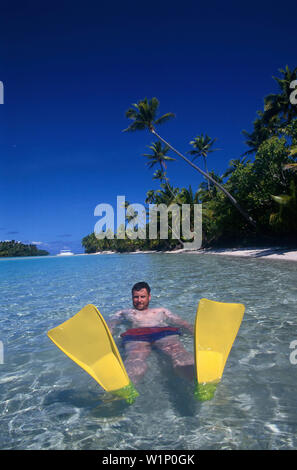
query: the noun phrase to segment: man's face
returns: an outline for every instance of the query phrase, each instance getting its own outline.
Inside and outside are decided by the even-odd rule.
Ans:
[[[133,291],[132,296],[133,306],[138,310],[145,310],[148,308],[151,297],[150,295],[145,288],[142,289],[138,291],[136,290]]]

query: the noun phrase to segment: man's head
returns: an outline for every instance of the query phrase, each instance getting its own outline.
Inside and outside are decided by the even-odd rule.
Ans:
[[[145,282],[137,282],[132,288],[132,298],[133,306],[138,310],[145,310],[148,308],[151,297],[150,292],[151,290],[149,285]]]

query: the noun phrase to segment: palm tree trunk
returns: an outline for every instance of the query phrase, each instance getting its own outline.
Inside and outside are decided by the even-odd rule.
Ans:
[[[172,196],[173,198],[173,200],[175,200],[175,196],[171,189],[169,184],[168,183],[166,176],[165,175],[164,180],[168,190]],[[163,166],[161,162],[160,163],[161,171],[164,175],[165,171],[165,167]]]
[[[203,159],[204,159],[205,170],[208,176],[209,176],[209,174],[207,164],[207,159],[204,155]],[[207,180],[208,186],[208,190],[210,193],[210,183],[209,179]]]
[[[167,188],[172,196],[173,198],[173,202],[175,201],[176,197],[172,191],[166,177],[164,177]],[[173,229],[168,222],[168,226],[171,230],[174,235],[178,240],[181,244],[182,246],[183,244],[183,243],[177,235]],[[165,170],[165,166],[160,162],[161,171],[164,175]],[[181,204],[176,203],[179,205]]]
[[[241,207],[236,200],[221,184],[216,181],[212,177],[197,166],[186,157],[174,148],[157,133],[153,127],[149,130],[160,140],[185,161],[211,182],[217,187],[227,196],[230,201],[236,208],[255,229],[256,224],[252,217],[247,214]]]

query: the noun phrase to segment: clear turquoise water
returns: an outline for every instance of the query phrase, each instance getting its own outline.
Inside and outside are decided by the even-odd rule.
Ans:
[[[116,255],[7,259],[0,259],[0,339],[4,345],[4,363],[0,365],[0,449],[7,449],[234,449],[297,449],[297,409],[296,404],[297,366],[290,363],[290,342],[297,339],[297,264],[270,260],[233,258],[213,255],[167,254]],[[199,403],[194,400],[192,386],[177,378],[164,358],[155,353],[150,356],[148,373],[138,388],[140,396],[132,407],[120,402],[105,403],[105,393],[96,382],[52,344],[45,334],[48,330],[69,318],[87,303],[95,304],[106,319],[113,312],[130,304],[130,290],[133,283],[140,280],[147,280],[152,286],[152,306],[164,305],[189,321],[194,322],[198,300],[203,297],[219,301],[242,302],[246,305],[246,313],[226,366],[223,378],[212,401]],[[188,350],[193,351],[192,336],[183,335],[182,340]]]

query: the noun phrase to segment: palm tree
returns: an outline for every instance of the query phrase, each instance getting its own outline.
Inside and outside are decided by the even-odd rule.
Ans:
[[[152,150],[153,154],[142,154],[150,160],[146,163],[151,169],[154,165],[158,164],[160,165],[161,171],[165,172],[167,167],[165,162],[168,161],[175,161],[175,159],[166,155],[166,153],[171,149],[167,146],[165,146],[162,149],[162,145],[160,141],[158,141],[149,146],[148,147]]]
[[[242,131],[246,138],[247,138],[246,143],[251,149],[243,154],[248,154],[255,153],[263,142],[272,136],[276,135],[280,132],[283,132],[283,127],[288,125],[297,115],[297,107],[291,102],[290,97],[292,90],[291,85],[297,77],[297,67],[291,71],[287,65],[285,68],[278,71],[283,75],[281,78],[273,77],[279,87],[280,93],[270,94],[264,98],[264,110],[256,112],[259,117],[253,122],[254,129],[252,133],[248,133],[246,130]]]
[[[189,205],[191,209],[190,218],[190,229],[192,230],[194,226],[194,218],[193,207],[198,204],[200,203],[199,193],[199,189],[194,193],[191,186],[188,187],[190,188],[182,188],[180,192],[177,194],[176,198],[176,202],[181,205],[184,204]]]
[[[279,116],[286,122],[284,123],[289,123],[293,118],[297,116],[297,108],[291,103],[290,98],[291,92],[292,94],[291,84],[297,77],[297,67],[291,71],[287,64],[285,69],[279,69],[279,72],[283,75],[281,78],[273,77],[279,86],[280,92],[279,94],[269,94],[264,100],[264,112],[263,116],[264,120],[269,121],[275,117]]]
[[[210,176],[173,147],[156,132],[155,126],[166,122],[175,116],[173,113],[167,113],[157,119],[157,111],[159,106],[159,102],[157,98],[152,98],[149,102],[146,97],[144,100],[132,105],[133,107],[128,109],[125,116],[133,121],[128,128],[123,131],[130,131],[143,130],[147,129],[181,158],[216,186],[228,197],[231,202],[253,227],[257,226],[254,221],[240,206],[236,200],[222,185],[217,182]]]
[[[150,190],[146,193],[146,197],[145,202],[147,204],[153,204],[156,198],[156,193],[159,192],[154,190]]]
[[[152,133],[156,135],[155,131],[154,126],[166,122],[176,116],[172,113],[167,113],[157,119],[156,118],[157,111],[159,106],[159,102],[156,98],[152,98],[149,102],[146,97],[145,99],[138,102],[138,104],[131,105],[135,108],[129,108],[126,113],[126,117],[132,119],[133,123],[126,129],[123,131],[132,131],[149,129]]]
[[[190,205],[199,204],[199,192],[198,190],[194,193],[191,186],[190,185],[188,189],[184,188],[183,187],[178,195],[177,194],[176,200],[179,201],[180,204],[188,204]]]
[[[180,207],[182,203],[178,201],[179,189],[172,187],[166,180],[165,184],[161,182],[161,190],[149,190],[146,195],[147,196],[145,202],[146,204],[150,204],[158,206],[164,204],[168,207],[172,204],[176,204]],[[180,243],[182,247],[183,244],[182,241],[176,233],[173,228],[169,223],[168,226],[172,233]],[[160,220],[160,216],[158,213],[157,218],[158,222]],[[148,211],[147,213],[148,217],[150,214]]]
[[[153,180],[159,180],[161,184],[162,183],[167,181],[165,180],[169,180],[168,179],[166,176],[166,172],[165,172],[161,170],[156,170],[153,175]]]
[[[142,154],[150,160],[146,163],[151,169],[156,164],[160,165],[160,169],[154,175],[154,179],[159,179],[161,182],[164,181],[168,188],[170,193],[171,191],[166,174],[167,167],[165,162],[170,161],[175,161],[175,159],[165,154],[171,149],[167,146],[162,147],[161,141],[157,141],[148,147],[152,150],[153,154]],[[174,198],[175,197],[173,193],[171,193]]]
[[[261,111],[257,111],[258,116],[253,123],[254,130],[250,133],[243,129],[242,133],[246,139],[245,144],[251,148],[242,155],[247,155],[252,154],[257,152],[261,144],[272,136],[277,134],[280,124],[280,119],[277,115],[273,119],[267,120],[267,118],[264,119],[264,113]]]
[[[217,139],[211,139],[206,133],[205,138],[203,134],[200,135],[195,138],[189,143],[195,148],[187,153],[194,156],[193,161],[198,157],[202,157],[204,161],[205,170],[208,175],[209,175],[207,164],[207,158],[208,154],[213,152],[219,149],[213,149],[211,148]],[[208,178],[208,190],[210,190],[210,182]]]

